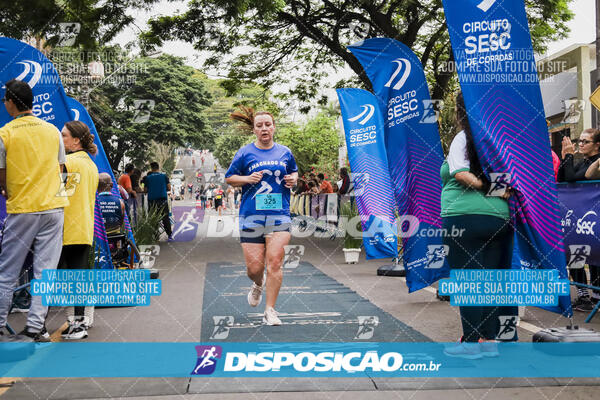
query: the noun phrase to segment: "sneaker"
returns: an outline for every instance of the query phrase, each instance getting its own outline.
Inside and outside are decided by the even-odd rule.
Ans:
[[[38,332],[32,332],[29,327],[24,327],[26,328],[17,335],[30,338],[30,339],[35,342],[39,342],[43,343],[50,342],[51,340],[50,336],[45,327],[44,327]]]
[[[2,327],[4,328],[0,328],[0,342],[8,342],[13,340],[14,335],[11,335],[6,328]]]
[[[581,298],[573,305],[575,307],[573,307],[576,311],[585,312],[591,312],[594,308],[595,304],[588,298]]]
[[[27,313],[29,312],[29,308],[25,308],[17,306],[15,306],[11,309],[10,313]]]
[[[87,317],[83,317],[74,321],[72,328],[67,334],[61,336],[66,340],[80,340],[88,337],[87,328],[88,330],[88,321]]]
[[[272,307],[268,307],[265,311],[263,318],[263,323],[267,325],[276,326],[278,326],[282,324],[281,320],[279,319],[278,314]]]
[[[262,298],[262,286],[260,286],[253,282],[252,286],[249,292],[247,297],[249,305],[253,307],[256,307],[261,302]]]
[[[479,359],[483,357],[480,347],[480,343],[463,342],[455,346],[449,347],[444,349],[444,354],[451,357],[455,357],[467,359]]]
[[[75,319],[72,317],[68,317],[68,322],[67,320],[68,325],[66,329],[64,329],[61,333],[61,337],[64,338],[70,334],[74,329],[76,324]]]
[[[479,343],[482,356],[487,357],[499,357],[498,344],[496,341],[485,341],[480,339]]]

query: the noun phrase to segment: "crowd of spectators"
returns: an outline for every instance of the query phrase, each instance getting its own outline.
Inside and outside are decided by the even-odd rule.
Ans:
[[[297,185],[293,194],[302,195],[330,194],[335,193],[342,195],[347,194],[350,188],[350,177],[346,168],[341,168],[339,172],[339,180],[332,184],[323,173],[316,174],[312,172],[298,179]]]

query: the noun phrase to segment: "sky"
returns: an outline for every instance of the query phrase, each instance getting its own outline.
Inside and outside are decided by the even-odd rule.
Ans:
[[[582,43],[586,44],[595,40],[595,0],[575,0],[570,7],[575,13],[575,17],[567,24],[571,30],[568,38],[566,39],[551,43],[547,53],[549,55],[557,52],[575,43]]]

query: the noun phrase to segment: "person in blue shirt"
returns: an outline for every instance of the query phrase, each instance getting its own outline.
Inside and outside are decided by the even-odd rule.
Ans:
[[[150,163],[151,171],[141,180],[144,185],[144,190],[147,194],[148,198],[148,208],[150,209],[154,208],[160,211],[162,215],[162,220],[165,231],[167,234],[170,241],[171,239],[172,231],[169,216],[168,197],[167,193],[172,189],[168,177],[163,173],[159,172],[159,164],[155,162]]]
[[[111,176],[107,173],[100,173],[99,176],[98,195],[97,199],[101,212],[107,235],[123,232],[124,228],[125,204],[120,196],[112,194],[112,189],[113,185]]]
[[[268,325],[282,325],[274,308],[280,289],[283,277],[282,267],[284,255],[284,248],[289,242],[291,237],[290,200],[290,189],[295,186],[298,178],[297,165],[289,148],[274,142],[275,123],[273,117],[270,113],[262,111],[254,113],[250,116],[234,113],[231,117],[249,124],[256,136],[256,140],[238,150],[225,176],[227,184],[236,187],[242,187],[242,199],[239,213],[240,221],[240,239],[246,263],[248,277],[254,282],[248,294],[248,303],[255,308],[262,300],[263,276],[266,261],[267,266],[266,289],[266,304],[263,322]]]

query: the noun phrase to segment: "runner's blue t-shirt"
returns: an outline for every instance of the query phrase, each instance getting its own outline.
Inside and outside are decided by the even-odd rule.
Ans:
[[[250,228],[260,226],[268,226],[279,225],[291,222],[289,208],[290,204],[290,189],[286,188],[283,177],[298,170],[295,159],[288,147],[275,143],[273,147],[267,150],[259,149],[253,142],[239,149],[225,175],[226,178],[235,175],[248,176],[255,172],[263,171],[262,180],[256,184],[247,184],[242,186],[242,197],[239,214],[240,218],[240,229]]]

